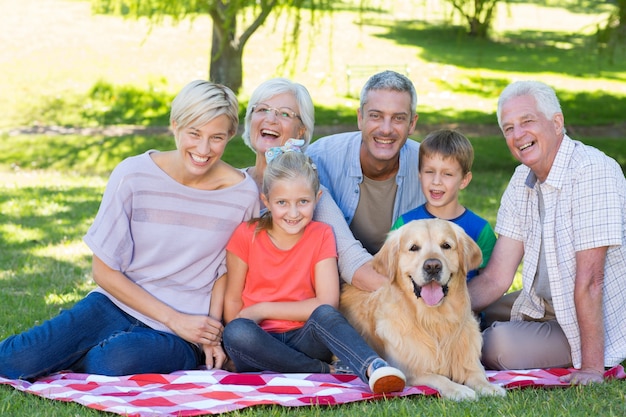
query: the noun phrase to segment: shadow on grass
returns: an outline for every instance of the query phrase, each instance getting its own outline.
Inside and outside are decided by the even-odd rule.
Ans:
[[[2,306],[0,317],[0,339],[25,330],[33,325],[58,314],[59,310],[71,306],[91,289],[89,269],[90,257],[77,252],[76,242],[80,241],[97,211],[102,191],[100,187],[87,187],[59,186],[52,184],[42,184],[41,186],[23,187],[5,187],[0,194],[0,206],[5,207],[0,228],[0,262],[3,270],[0,276],[0,302]]]
[[[448,25],[438,26],[418,21],[379,22],[370,22],[370,24],[387,29],[386,33],[378,36],[402,44],[416,47],[420,56],[428,61],[442,63],[470,69],[487,69],[505,72],[546,73],[556,73],[585,78],[593,78],[601,73],[603,78],[623,80],[623,73],[626,69],[626,58],[611,64],[599,54],[592,36],[578,33],[567,34],[562,32],[538,31],[521,31],[507,34],[494,40],[468,37],[465,27]]]
[[[131,135],[113,136],[95,135],[87,136],[72,134],[70,135],[30,135],[13,137],[14,140],[19,140],[19,146],[7,146],[4,150],[0,141],[0,165],[4,165],[29,169],[53,169],[63,171],[75,171],[87,174],[108,175],[113,168],[122,160],[127,157],[145,152],[150,149],[167,150],[174,147],[174,140],[170,134],[152,135]],[[7,142],[13,139],[8,137]]]

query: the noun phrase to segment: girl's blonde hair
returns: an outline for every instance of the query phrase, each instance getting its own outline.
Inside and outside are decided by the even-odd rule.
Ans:
[[[320,189],[320,184],[319,179],[315,165],[308,156],[298,151],[290,151],[279,155],[269,162],[264,174],[262,186],[262,193],[267,197],[276,181],[283,180],[292,181],[299,178],[304,178],[310,186],[316,197]],[[249,221],[257,224],[256,231],[269,230],[272,228],[272,219],[270,210],[266,210],[259,218]]]

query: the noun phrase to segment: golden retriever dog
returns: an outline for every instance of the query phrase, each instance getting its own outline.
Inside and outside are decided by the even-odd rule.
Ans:
[[[489,383],[480,360],[482,340],[478,323],[472,312],[466,281],[467,271],[478,267],[483,259],[477,244],[457,225],[446,220],[429,219],[413,221],[390,233],[385,243],[373,261],[374,269],[389,278],[389,282],[375,292],[362,291],[351,285],[345,285],[341,295],[340,310],[379,355],[404,372],[410,385],[431,387],[437,390],[442,397],[456,400],[473,399],[478,395],[506,395],[502,387]]]

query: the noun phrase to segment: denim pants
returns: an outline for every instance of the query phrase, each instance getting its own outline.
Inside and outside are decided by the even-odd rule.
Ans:
[[[199,347],[173,334],[154,330],[121,310],[104,295],[99,293],[91,293],[71,308],[63,311],[57,316],[20,334],[11,336],[0,343],[0,375],[13,379],[33,379],[53,373],[65,370],[76,372],[114,376],[144,373],[169,373],[176,370],[197,368],[202,362],[202,352]]]
[[[284,373],[330,373],[330,360],[333,354],[350,367],[364,382],[368,381],[366,373],[371,362],[379,356],[364,340],[360,335],[336,309],[329,305],[322,305],[315,309],[302,328],[282,333],[268,333],[252,320],[240,318],[232,321],[226,325],[223,335],[224,347],[239,372],[251,372],[267,370]]]

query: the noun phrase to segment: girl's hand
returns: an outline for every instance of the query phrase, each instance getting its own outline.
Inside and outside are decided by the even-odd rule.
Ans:
[[[223,327],[221,322],[208,316],[200,315],[194,315],[178,313],[175,319],[168,326],[179,336],[189,342],[202,345],[219,346],[221,342]]]
[[[202,345],[202,347],[206,357],[205,362],[207,369],[222,369],[227,357],[221,345]]]

